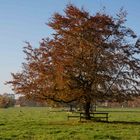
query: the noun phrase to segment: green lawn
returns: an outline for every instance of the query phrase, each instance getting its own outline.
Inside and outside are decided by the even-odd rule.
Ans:
[[[43,108],[37,107],[39,108],[18,108],[0,109],[0,140],[140,140],[140,109],[105,109],[107,111],[109,111],[109,123],[99,122],[79,122],[79,119],[71,119],[67,122],[67,117],[68,113],[63,111],[55,110],[57,111],[49,110],[49,108]],[[104,110],[104,109],[100,109],[100,111]]]

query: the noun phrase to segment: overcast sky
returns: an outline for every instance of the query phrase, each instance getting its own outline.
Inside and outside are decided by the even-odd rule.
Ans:
[[[21,67],[21,63],[24,62],[24,55],[22,49],[25,45],[24,41],[29,41],[33,46],[38,47],[41,39],[46,37],[51,36],[52,30],[45,25],[51,17],[54,12],[59,12],[63,13],[65,6],[69,3],[74,4],[79,7],[83,7],[87,10],[92,14],[96,12],[101,10],[105,5],[106,9],[106,12],[115,15],[119,10],[122,6],[128,12],[127,21],[126,25],[132,28],[136,32],[139,37],[140,35],[140,0],[0,0],[0,94],[5,93],[3,92],[13,93],[9,86],[5,86],[3,83],[11,79],[10,72],[15,72],[13,73],[20,71]]]

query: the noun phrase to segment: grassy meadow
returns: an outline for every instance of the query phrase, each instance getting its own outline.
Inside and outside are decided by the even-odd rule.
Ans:
[[[73,119],[67,120],[68,112],[64,111],[61,111],[61,109],[52,109],[44,107],[28,107],[24,108],[16,108],[0,109],[0,140],[140,140],[140,109],[97,109],[101,111],[105,110],[109,112],[109,121],[108,123],[102,122],[97,122],[91,121],[87,122],[83,121],[84,122],[79,122],[79,119]]]

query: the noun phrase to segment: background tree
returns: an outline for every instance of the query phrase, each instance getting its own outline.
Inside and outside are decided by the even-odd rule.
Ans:
[[[13,107],[15,104],[15,99],[11,97],[6,94],[2,95],[0,95],[0,107],[3,108]]]
[[[140,63],[139,55],[140,51],[139,42],[132,44],[135,40],[136,36],[132,30],[124,25],[126,18],[126,12],[120,10],[120,11],[115,18],[105,13],[96,13],[95,15],[91,15],[83,9],[80,9],[72,5],[68,5],[65,10],[65,14],[63,15],[56,13],[52,16],[52,18],[48,24],[55,31],[52,39],[43,39],[39,48],[33,49],[29,43],[24,49],[26,56],[26,63],[23,64],[23,69],[20,73],[12,74],[14,80],[7,82],[13,86],[13,90],[17,93],[23,94],[28,97],[33,97],[38,100],[50,100],[62,103],[79,102],[84,105],[86,119],[90,119],[90,115],[89,112],[91,103],[100,100],[122,101],[131,99],[132,96],[136,96],[140,93],[139,89]]]
[[[47,106],[46,102],[45,101],[43,102],[37,102],[36,100],[29,98],[28,98],[25,96],[20,96],[16,101],[16,105],[18,106],[25,107],[23,106],[37,107],[42,107]]]

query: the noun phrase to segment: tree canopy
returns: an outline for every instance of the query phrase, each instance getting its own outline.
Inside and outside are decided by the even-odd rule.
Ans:
[[[90,104],[98,100],[103,100],[119,101],[128,100],[140,94],[139,82],[140,70],[140,44],[134,32],[129,27],[125,26],[126,16],[126,12],[122,10],[114,17],[105,13],[97,13],[93,15],[83,9],[80,9],[70,4],[65,9],[64,14],[55,13],[52,17],[47,25],[54,30],[54,34],[52,34],[52,38],[43,39],[38,48],[33,48],[28,42],[26,47],[24,47],[24,52],[26,55],[26,60],[23,64],[22,71],[18,73],[12,74],[13,79],[7,83],[12,85],[16,94],[23,94],[29,98],[31,97],[38,100],[55,101],[65,103],[69,103],[74,101],[82,103],[85,105],[85,111],[88,119],[90,118],[89,113]]]

